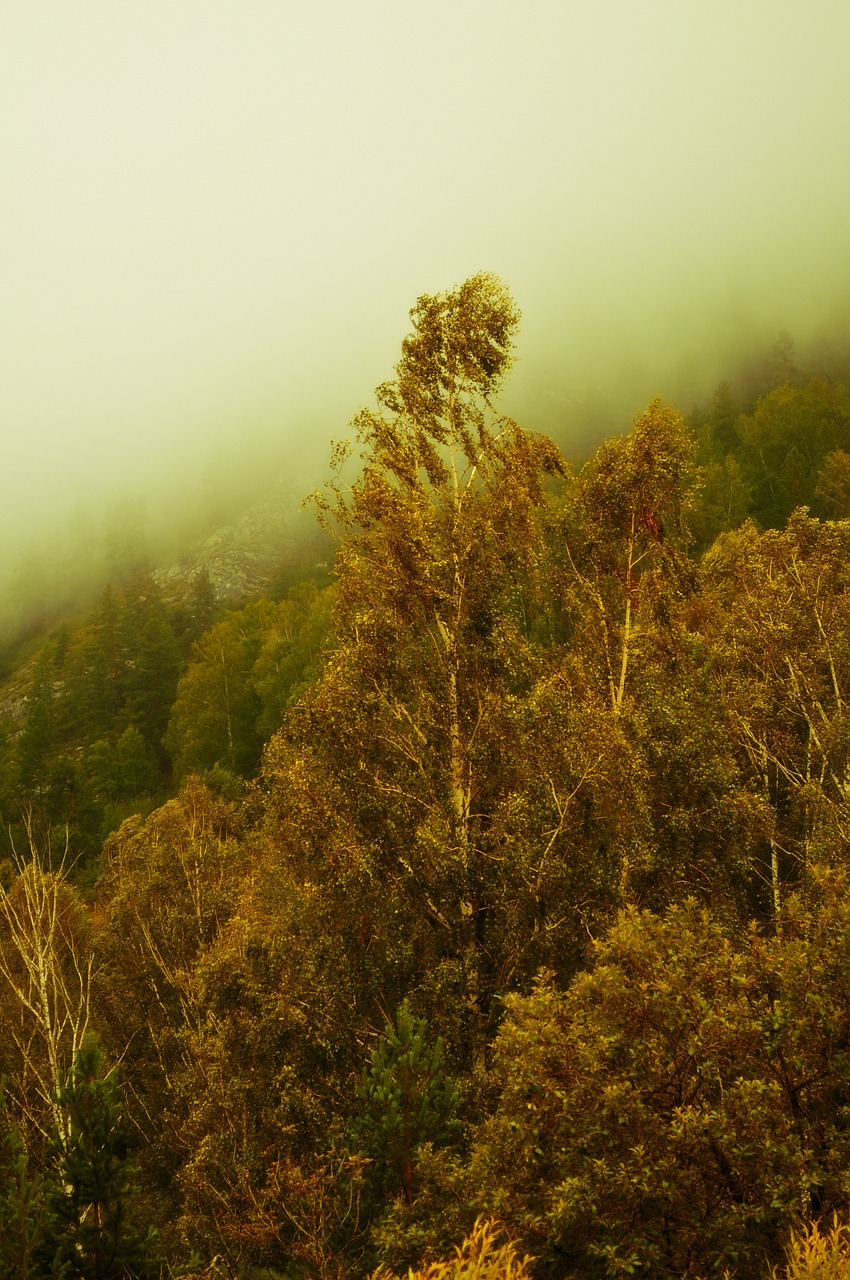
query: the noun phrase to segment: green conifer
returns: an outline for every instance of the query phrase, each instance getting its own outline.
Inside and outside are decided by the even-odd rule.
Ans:
[[[380,1040],[363,1072],[359,1090],[361,1109],[357,1130],[364,1151],[372,1157],[375,1176],[386,1191],[401,1190],[407,1203],[413,1203],[413,1178],[416,1149],[426,1142],[437,1144],[448,1141],[458,1128],[456,1114],[461,1101],[445,1072],[442,1040],[429,1044],[425,1020],[414,1017],[406,999],[398,1009],[394,1023]]]
[[[47,1275],[57,1279],[64,1274],[62,1269],[50,1269],[46,1254],[48,1236],[48,1210],[43,1180],[33,1173],[18,1128],[8,1117],[4,1100],[0,1099],[0,1280],[42,1280]]]
[[[67,1138],[56,1137],[57,1184],[50,1198],[51,1228],[55,1243],[54,1274],[87,1280],[151,1276],[159,1272],[153,1260],[154,1232],[142,1232],[133,1225],[127,1210],[133,1192],[136,1170],[127,1142],[118,1080],[114,1073],[103,1074],[100,1049],[90,1041],[83,1045],[56,1098],[68,1115]]]

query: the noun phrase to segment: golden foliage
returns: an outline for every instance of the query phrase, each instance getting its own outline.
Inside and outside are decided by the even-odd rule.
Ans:
[[[408,1280],[530,1280],[530,1266],[533,1260],[529,1255],[519,1256],[513,1243],[509,1241],[500,1242],[499,1226],[491,1220],[478,1218],[472,1231],[456,1249],[454,1257],[408,1272]],[[378,1269],[370,1280],[394,1280],[393,1274],[385,1269]]]
[[[828,1230],[816,1222],[792,1235],[787,1251],[787,1264],[781,1275],[781,1280],[850,1280],[850,1226],[840,1223],[836,1217]],[[772,1280],[780,1280],[780,1273],[775,1270],[771,1272]]]

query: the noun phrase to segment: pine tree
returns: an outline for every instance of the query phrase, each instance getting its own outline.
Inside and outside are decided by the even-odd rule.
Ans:
[[[18,743],[18,780],[21,799],[28,805],[46,798],[49,787],[52,765],[56,751],[56,728],[54,708],[54,646],[49,642],[43,647],[36,664],[27,703],[27,715]]]
[[[158,585],[148,571],[139,570],[126,587],[121,617],[121,635],[127,662],[125,715],[139,730],[161,764],[165,764],[162,739],[167,727],[171,708],[175,698],[180,667],[180,655],[168,611]]]
[[[51,1228],[55,1243],[54,1268],[67,1267],[67,1276],[87,1280],[109,1280],[113,1277],[141,1277],[157,1273],[152,1259],[153,1231],[142,1232],[133,1225],[128,1215],[128,1203],[134,1188],[135,1165],[129,1149],[123,1121],[119,1083],[114,1073],[103,1074],[100,1050],[90,1040],[83,1045],[56,1098],[67,1114],[66,1137],[56,1137],[57,1186],[50,1198]]]
[[[373,1158],[376,1178],[388,1190],[401,1190],[407,1203],[413,1204],[413,1178],[416,1149],[425,1142],[444,1143],[459,1126],[455,1116],[461,1101],[445,1072],[441,1038],[429,1045],[425,1020],[414,1017],[406,999],[398,1009],[394,1023],[380,1041],[364,1070],[359,1090],[362,1112],[357,1128],[361,1141]]]
[[[32,1173],[18,1127],[10,1121],[6,1113],[4,1101],[0,1101],[0,1280],[42,1280],[46,1273],[57,1278],[63,1274],[61,1270],[48,1270],[45,1249],[48,1236],[48,1211],[43,1182]]]

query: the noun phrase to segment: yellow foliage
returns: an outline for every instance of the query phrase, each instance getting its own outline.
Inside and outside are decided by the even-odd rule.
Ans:
[[[835,1219],[830,1229],[824,1230],[816,1221],[807,1229],[800,1230],[792,1236],[787,1251],[787,1264],[781,1275],[781,1280],[850,1280],[850,1227],[840,1223]],[[774,1270],[772,1274],[773,1280],[780,1280],[780,1274]]]
[[[512,1242],[500,1242],[498,1225],[491,1221],[478,1218],[472,1231],[455,1250],[455,1256],[447,1260],[434,1262],[422,1269],[408,1271],[408,1280],[530,1280],[530,1265],[533,1260],[529,1255],[519,1257]],[[380,1269],[372,1275],[371,1280],[396,1280],[387,1269]]]

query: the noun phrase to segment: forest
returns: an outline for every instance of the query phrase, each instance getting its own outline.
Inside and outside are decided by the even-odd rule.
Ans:
[[[850,372],[850,355],[802,361],[784,336],[755,371],[721,384],[710,402],[684,413],[658,397],[583,461],[498,410],[521,317],[504,283],[482,273],[449,292],[419,297],[394,373],[333,452],[329,481],[311,499],[333,561],[282,565],[271,593],[223,603],[202,571],[177,590],[142,563],[118,572],[96,605],[9,640],[0,656],[0,1076],[0,1277],[226,1277],[230,1280],[358,1280],[363,1276],[543,1280],[830,1278],[850,1275]]]

